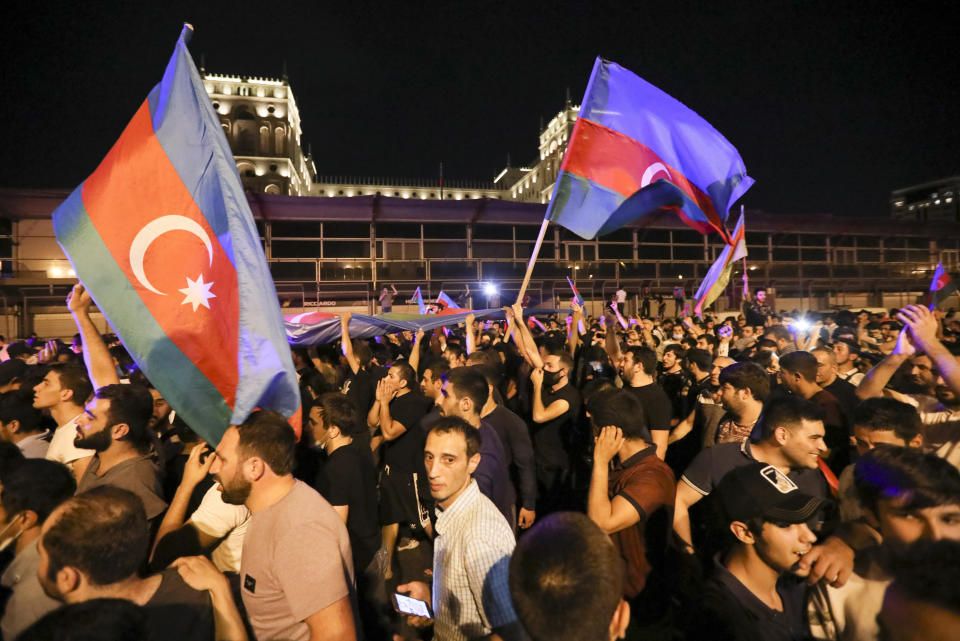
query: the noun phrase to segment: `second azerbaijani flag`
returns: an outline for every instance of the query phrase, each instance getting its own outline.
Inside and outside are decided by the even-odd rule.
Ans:
[[[704,119],[680,102],[616,63],[597,57],[555,186],[547,214],[550,219],[586,239],[604,235],[641,217],[663,209],[674,210],[686,224],[704,234],[715,231],[729,242],[729,235],[724,225],[730,207],[753,183],[736,148]]]
[[[275,288],[230,147],[186,44],[193,28],[186,24],[160,83],[153,88],[100,165],[52,214],[56,237],[91,296],[142,371],[188,425],[210,444],[217,444],[229,424],[241,424],[256,407],[280,411],[299,434],[301,419],[300,395]]]
[[[950,276],[943,267],[942,263],[938,263],[936,268],[929,288],[928,299],[928,308],[932,311],[949,298],[953,294],[958,291],[958,285]]]
[[[745,242],[744,217],[741,213],[730,242],[725,247],[704,278],[694,297],[696,301],[694,311],[698,316],[702,316],[702,312],[719,297],[728,284],[733,264],[738,260],[747,256],[747,250]]]

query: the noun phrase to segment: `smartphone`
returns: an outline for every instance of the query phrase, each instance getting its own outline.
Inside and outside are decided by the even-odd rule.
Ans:
[[[424,601],[417,599],[398,593],[394,593],[394,603],[397,610],[402,613],[414,616],[418,616],[428,618],[434,618],[429,605]]]

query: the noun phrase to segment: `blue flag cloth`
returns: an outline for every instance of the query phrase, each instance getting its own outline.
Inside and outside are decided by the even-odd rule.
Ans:
[[[548,212],[550,219],[584,238],[601,236],[637,219],[662,209],[674,210],[686,224],[704,234],[715,231],[729,242],[729,234],[724,226],[730,206],[753,184],[736,149],[703,118],[675,99],[616,63],[597,58],[571,138],[558,175]]]

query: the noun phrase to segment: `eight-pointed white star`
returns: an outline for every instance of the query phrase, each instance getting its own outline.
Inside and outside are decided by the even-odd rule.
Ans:
[[[211,286],[215,283],[204,283],[202,274],[201,273],[196,281],[187,277],[187,287],[178,290],[186,296],[181,304],[192,304],[194,313],[201,304],[208,309],[211,309],[208,300],[217,296],[210,291]]]

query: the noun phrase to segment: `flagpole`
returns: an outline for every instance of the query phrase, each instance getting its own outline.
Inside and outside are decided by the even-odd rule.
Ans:
[[[549,216],[544,217],[540,230],[527,267],[526,273],[517,297],[517,303],[521,303],[529,283],[534,265],[536,260],[549,223]]]

